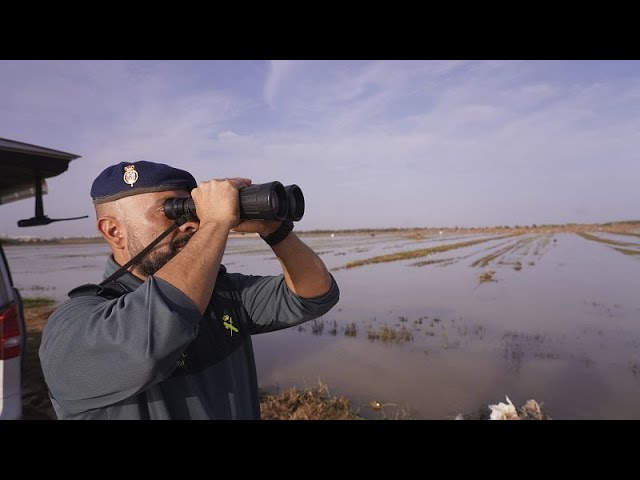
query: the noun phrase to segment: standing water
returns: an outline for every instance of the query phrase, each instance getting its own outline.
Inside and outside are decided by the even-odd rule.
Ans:
[[[640,237],[613,235],[580,236],[572,233],[555,234],[438,236],[411,238],[397,234],[303,236],[303,240],[319,254],[335,277],[342,293],[340,301],[326,316],[298,327],[254,337],[260,386],[272,392],[291,387],[312,387],[319,381],[329,386],[331,394],[347,396],[362,415],[377,418],[452,419],[459,413],[471,414],[509,397],[517,407],[535,398],[553,418],[569,419],[640,419],[640,295],[640,255],[627,252],[640,250]],[[100,281],[109,251],[105,244],[39,246],[32,245],[4,247],[15,279],[23,296],[49,296],[61,303],[70,289],[84,283]],[[231,238],[223,260],[229,271],[258,275],[280,274],[280,265],[269,248],[257,238]]]

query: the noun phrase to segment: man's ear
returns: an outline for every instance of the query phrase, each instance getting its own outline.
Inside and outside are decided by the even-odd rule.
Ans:
[[[110,216],[104,216],[98,219],[98,230],[108,243],[115,249],[125,249],[125,231],[122,222],[115,218]]]

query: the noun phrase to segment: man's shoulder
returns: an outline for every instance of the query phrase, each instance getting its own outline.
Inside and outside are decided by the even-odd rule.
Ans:
[[[46,324],[43,330],[43,341],[55,332],[59,332],[65,329],[77,319],[86,319],[99,304],[108,301],[98,296],[92,296],[87,295],[69,298],[56,306],[56,307],[49,316]]]
[[[117,298],[132,291],[122,283],[116,281],[112,281],[105,285],[88,283],[77,287],[71,290],[67,295],[71,298],[86,296],[95,296],[110,299]]]
[[[120,294],[116,294],[110,290],[107,289],[108,295],[102,294],[106,289],[97,284],[85,284],[72,289],[68,294],[69,298],[59,304],[49,317],[49,323],[73,316],[85,314],[87,310],[93,309],[96,306],[109,301],[120,296]]]

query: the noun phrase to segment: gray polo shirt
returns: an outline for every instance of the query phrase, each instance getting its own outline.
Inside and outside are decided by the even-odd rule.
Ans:
[[[328,312],[339,300],[339,289],[333,277],[330,291],[323,296],[309,299],[297,296],[288,289],[283,276],[254,276],[227,272],[223,270],[219,275],[210,307],[202,316],[193,302],[178,289],[164,280],[150,276],[144,282],[128,272],[119,279],[131,292],[112,300],[93,295],[75,296],[59,306],[50,318],[43,332],[39,355],[53,406],[59,419],[258,419],[260,414],[257,382],[251,335],[290,327],[316,318]],[[110,256],[104,276],[105,279],[120,267]]]

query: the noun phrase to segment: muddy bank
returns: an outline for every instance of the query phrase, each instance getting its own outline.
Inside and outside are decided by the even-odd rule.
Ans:
[[[27,339],[26,354],[24,359],[22,399],[23,420],[43,420],[56,419],[55,413],[48,397],[40,365],[38,354],[43,329],[46,324],[48,317],[53,310],[52,306],[42,306],[38,307],[25,308],[25,318],[27,330]]]

